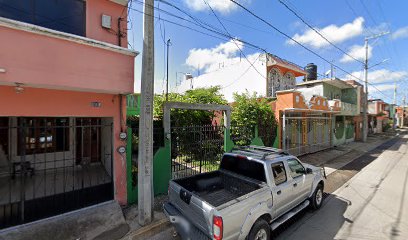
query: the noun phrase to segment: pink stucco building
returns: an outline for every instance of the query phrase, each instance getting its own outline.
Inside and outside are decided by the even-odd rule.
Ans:
[[[127,0],[65,0],[55,1],[33,0],[35,6],[28,8],[19,1],[5,0],[0,3],[0,166],[0,229],[6,227],[43,218],[113,199],[123,205],[127,203],[126,182],[126,155],[118,150],[127,143],[119,134],[126,131],[126,94],[133,93],[134,81],[134,60],[138,53],[127,48]]]

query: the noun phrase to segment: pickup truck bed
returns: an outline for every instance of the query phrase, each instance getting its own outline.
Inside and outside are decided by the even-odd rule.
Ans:
[[[188,191],[198,196],[203,200],[215,207],[221,206],[223,204],[231,201],[249,193],[258,189],[261,188],[260,184],[255,183],[255,182],[245,178],[236,176],[234,174],[221,171],[216,171],[207,173],[196,175],[192,177],[176,180],[174,181],[179,185]]]

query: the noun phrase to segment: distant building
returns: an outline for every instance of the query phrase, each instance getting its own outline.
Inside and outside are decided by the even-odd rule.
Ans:
[[[253,64],[250,64],[245,58],[228,64],[220,64],[219,69],[203,74],[187,81],[183,81],[180,86],[177,87],[176,92],[183,92],[190,89],[192,84],[194,88],[217,86],[221,86],[221,92],[229,102],[233,102],[233,93],[254,92],[263,97],[276,97],[276,92],[282,90],[293,89],[296,85],[296,77],[305,76],[306,72],[299,66],[295,64],[271,54],[262,54],[256,58],[248,60]]]
[[[360,123],[354,118],[360,114],[361,86],[354,86],[340,79],[321,79],[319,80],[315,80],[298,83],[296,89],[304,95],[306,99],[310,99],[314,96],[321,96],[328,100],[328,106],[337,109],[339,112],[334,119],[334,136],[333,145],[339,145],[349,141],[353,141],[355,138],[355,126],[358,126],[358,132],[360,132],[360,126],[362,127]]]
[[[268,97],[276,97],[276,92],[284,90],[294,89],[296,85],[296,77],[305,76],[306,72],[299,66],[293,63],[283,59],[271,54],[266,54],[266,63],[267,79],[266,90],[267,88],[266,95]]]

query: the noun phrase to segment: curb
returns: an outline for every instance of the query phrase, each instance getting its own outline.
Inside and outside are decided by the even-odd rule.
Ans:
[[[131,240],[146,239],[162,231],[162,230],[171,226],[171,224],[167,218],[165,218],[158,221],[143,227],[133,232],[130,233],[122,239]]]

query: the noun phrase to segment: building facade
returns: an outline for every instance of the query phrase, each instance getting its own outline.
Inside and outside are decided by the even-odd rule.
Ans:
[[[127,0],[71,0],[49,1],[32,0],[30,4],[23,4],[19,1],[5,0],[0,3],[0,31],[2,38],[0,49],[0,101],[5,104],[0,104],[0,228],[16,225],[63,213],[113,199],[123,205],[127,203],[126,180],[126,157],[122,147],[126,145],[126,141],[120,138],[120,133],[126,132],[126,94],[133,93],[134,81],[134,59],[138,53],[127,48]]]
[[[309,99],[305,98],[301,92],[296,90],[286,90],[282,91],[278,91],[276,100],[272,105],[278,125],[277,140],[275,147],[281,148],[295,155],[301,155],[318,151],[329,148],[333,146],[333,133],[332,129],[333,119],[338,112],[336,109],[330,108],[327,99],[321,96],[313,96]]]
[[[266,91],[266,97],[276,97],[276,92],[285,90],[294,89],[296,85],[296,77],[305,76],[306,72],[299,66],[295,64],[283,59],[269,53],[265,55],[266,57],[266,68],[267,72]]]
[[[359,88],[339,79],[324,79],[320,80],[313,80],[297,84],[296,89],[302,93],[306,99],[316,96],[322,96],[328,100],[328,106],[339,111],[333,119],[333,145],[340,145],[346,142],[354,141],[355,137],[355,117],[360,115],[361,97],[361,91]],[[358,124],[358,129],[362,128],[362,125]]]
[[[369,99],[368,102],[368,111],[367,109],[368,117],[368,121],[369,133],[379,133],[383,132],[383,128],[387,123],[388,125],[389,115],[389,105],[381,99]]]

